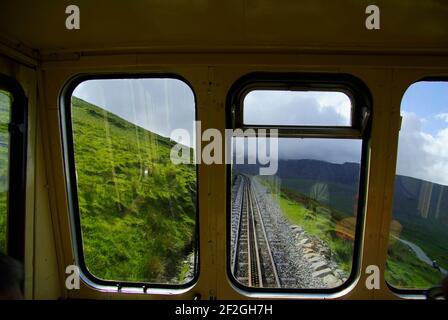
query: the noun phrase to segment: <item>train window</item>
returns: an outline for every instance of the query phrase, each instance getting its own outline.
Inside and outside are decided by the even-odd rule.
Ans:
[[[66,97],[69,108],[65,108],[65,123],[70,130],[66,133],[67,150],[72,150],[70,163],[72,184],[72,208],[78,246],[77,255],[82,270],[97,283],[101,283],[129,286],[137,286],[142,283],[150,283],[151,287],[184,286],[194,280],[197,275],[198,261],[197,248],[197,175],[195,163],[174,164],[170,158],[171,148],[179,142],[188,148],[193,156],[194,142],[170,140],[171,131],[175,129],[185,129],[192,135],[195,129],[195,100],[193,92],[185,82],[173,77],[123,78],[106,78],[81,79],[72,84],[72,94],[67,93]]]
[[[21,262],[24,262],[24,239],[25,219],[26,161],[27,107],[25,94],[19,84],[13,79],[0,74],[0,252],[5,253]]]
[[[398,290],[422,290],[440,284],[441,280],[448,269],[448,155],[445,148],[448,143],[448,82],[427,80],[414,83],[408,88],[403,97],[401,105],[402,122],[399,137],[394,197],[393,213],[385,275],[387,283]]]
[[[296,75],[299,80],[297,86],[295,76],[260,75],[262,81],[244,79],[241,85],[237,84],[230,99],[233,117],[230,122],[234,125],[231,147],[233,164],[228,168],[229,194],[229,272],[237,285],[250,290],[267,290],[334,291],[347,285],[355,272],[357,264],[359,229],[362,218],[365,138],[367,130],[354,124],[368,123],[367,119],[351,119],[352,114],[368,116],[370,108],[369,99],[361,98],[368,89],[346,86],[347,82],[338,82],[339,76],[306,77],[308,75]],[[309,86],[313,86],[313,91],[308,90]],[[364,108],[364,112],[358,112],[360,108]]]
[[[9,133],[8,126],[10,122],[11,106],[12,102],[10,93],[0,89],[0,252],[6,252],[7,236],[7,211],[8,203],[9,175]]]

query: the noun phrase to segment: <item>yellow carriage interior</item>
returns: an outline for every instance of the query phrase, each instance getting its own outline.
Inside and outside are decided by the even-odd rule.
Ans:
[[[212,299],[424,299],[424,290],[436,285],[448,268],[448,201],[443,190],[448,181],[448,159],[444,142],[448,117],[448,4],[441,0],[335,1],[208,0],[178,1],[34,1],[18,0],[0,2],[0,61],[1,135],[2,248],[24,264],[24,298],[29,299]],[[210,149],[210,143],[218,133],[226,137],[225,129],[253,129],[254,136],[242,138],[233,132],[233,147],[240,141],[272,141],[273,137],[259,138],[263,130],[278,130],[278,173],[269,179],[243,164],[224,164],[202,159],[197,163],[169,164],[170,149],[175,145],[199,156]],[[264,262],[250,272],[236,270],[249,262],[237,262],[239,250],[248,250],[240,254],[276,262],[273,267]],[[368,5],[379,7],[380,29],[367,29]],[[80,266],[80,287],[74,291],[66,284],[73,266]],[[284,213],[281,222],[266,222],[267,211]],[[188,140],[179,139],[172,132],[179,125],[185,124]],[[79,9],[79,25],[70,29],[72,13],[71,4]],[[302,268],[310,270],[300,285],[295,277]],[[369,288],[369,275],[379,272],[378,283]],[[274,247],[289,235],[294,242],[284,247]],[[255,252],[247,239],[258,236]],[[256,276],[264,268],[271,276]],[[246,220],[247,230],[238,226]]]

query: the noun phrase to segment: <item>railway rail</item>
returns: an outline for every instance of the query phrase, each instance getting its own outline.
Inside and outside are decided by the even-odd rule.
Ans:
[[[234,252],[232,270],[239,282],[249,287],[268,288],[280,288],[282,284],[278,274],[277,268],[263,219],[258,202],[251,184],[251,180],[248,176],[241,175],[242,191],[241,205],[238,220],[238,224],[235,241],[236,246]]]

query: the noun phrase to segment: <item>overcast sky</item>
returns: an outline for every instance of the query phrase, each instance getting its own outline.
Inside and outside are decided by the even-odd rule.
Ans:
[[[279,125],[327,125],[350,126],[351,104],[349,97],[345,94],[340,92],[295,91],[273,90],[253,90],[245,97],[244,104],[244,124],[255,124],[268,125],[272,124]]]
[[[337,92],[297,91],[275,90],[257,90],[249,93],[244,99],[244,124],[276,125],[300,125],[317,126],[322,125],[351,126],[351,100],[345,93]],[[334,163],[355,162],[359,163],[361,156],[361,140],[335,139],[312,139],[280,138],[278,146],[280,159],[313,159],[326,161]]]
[[[158,134],[169,137],[172,130],[179,128],[186,129],[194,137],[193,131],[195,116],[195,103],[193,94],[190,88],[180,80],[170,79],[121,79],[119,80],[89,80],[82,83],[77,87],[73,94],[78,97],[101,107],[129,121]],[[448,84],[440,82],[420,82],[411,86],[404,96],[401,107],[403,117],[398,154],[397,173],[442,184],[448,185]],[[321,93],[317,92],[265,91],[252,91],[245,99],[245,123],[296,125],[350,125],[350,100],[345,94],[336,92]],[[296,159],[314,159],[336,163],[359,162],[361,154],[361,144],[359,140],[330,139],[279,139],[279,158]]]
[[[166,137],[170,137],[172,130],[179,128],[185,129],[192,133],[195,119],[195,106],[194,95],[189,86],[182,81],[175,79],[152,79],[124,79],[90,80],[81,83],[74,91],[73,95],[93,104],[101,107],[139,126]]]

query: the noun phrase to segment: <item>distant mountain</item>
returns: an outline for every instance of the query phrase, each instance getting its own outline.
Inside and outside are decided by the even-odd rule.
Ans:
[[[278,171],[276,176],[282,180],[282,185],[308,195],[312,194],[316,182],[328,184],[331,205],[348,214],[353,211],[353,204],[357,196],[360,173],[360,165],[356,163],[349,163],[337,164],[324,161],[305,159],[288,159],[278,161]],[[397,175],[395,180],[394,211],[394,217],[421,217],[427,219],[433,219],[448,225],[448,187],[426,181],[405,176]],[[236,173],[243,173],[254,175],[259,175],[259,165],[236,164],[232,165]]]
[[[410,177],[397,175],[395,180],[394,213],[397,216],[419,216],[426,219],[432,219],[448,225],[448,187],[438,184]]]
[[[287,159],[289,160],[279,160],[278,167],[277,176],[286,179],[298,179],[317,180],[342,184],[351,185],[358,184],[359,176],[360,165],[356,163],[350,163],[336,164],[323,161],[306,159],[294,160]],[[251,171],[254,174],[258,174],[258,166],[254,165],[236,165],[237,170]]]

